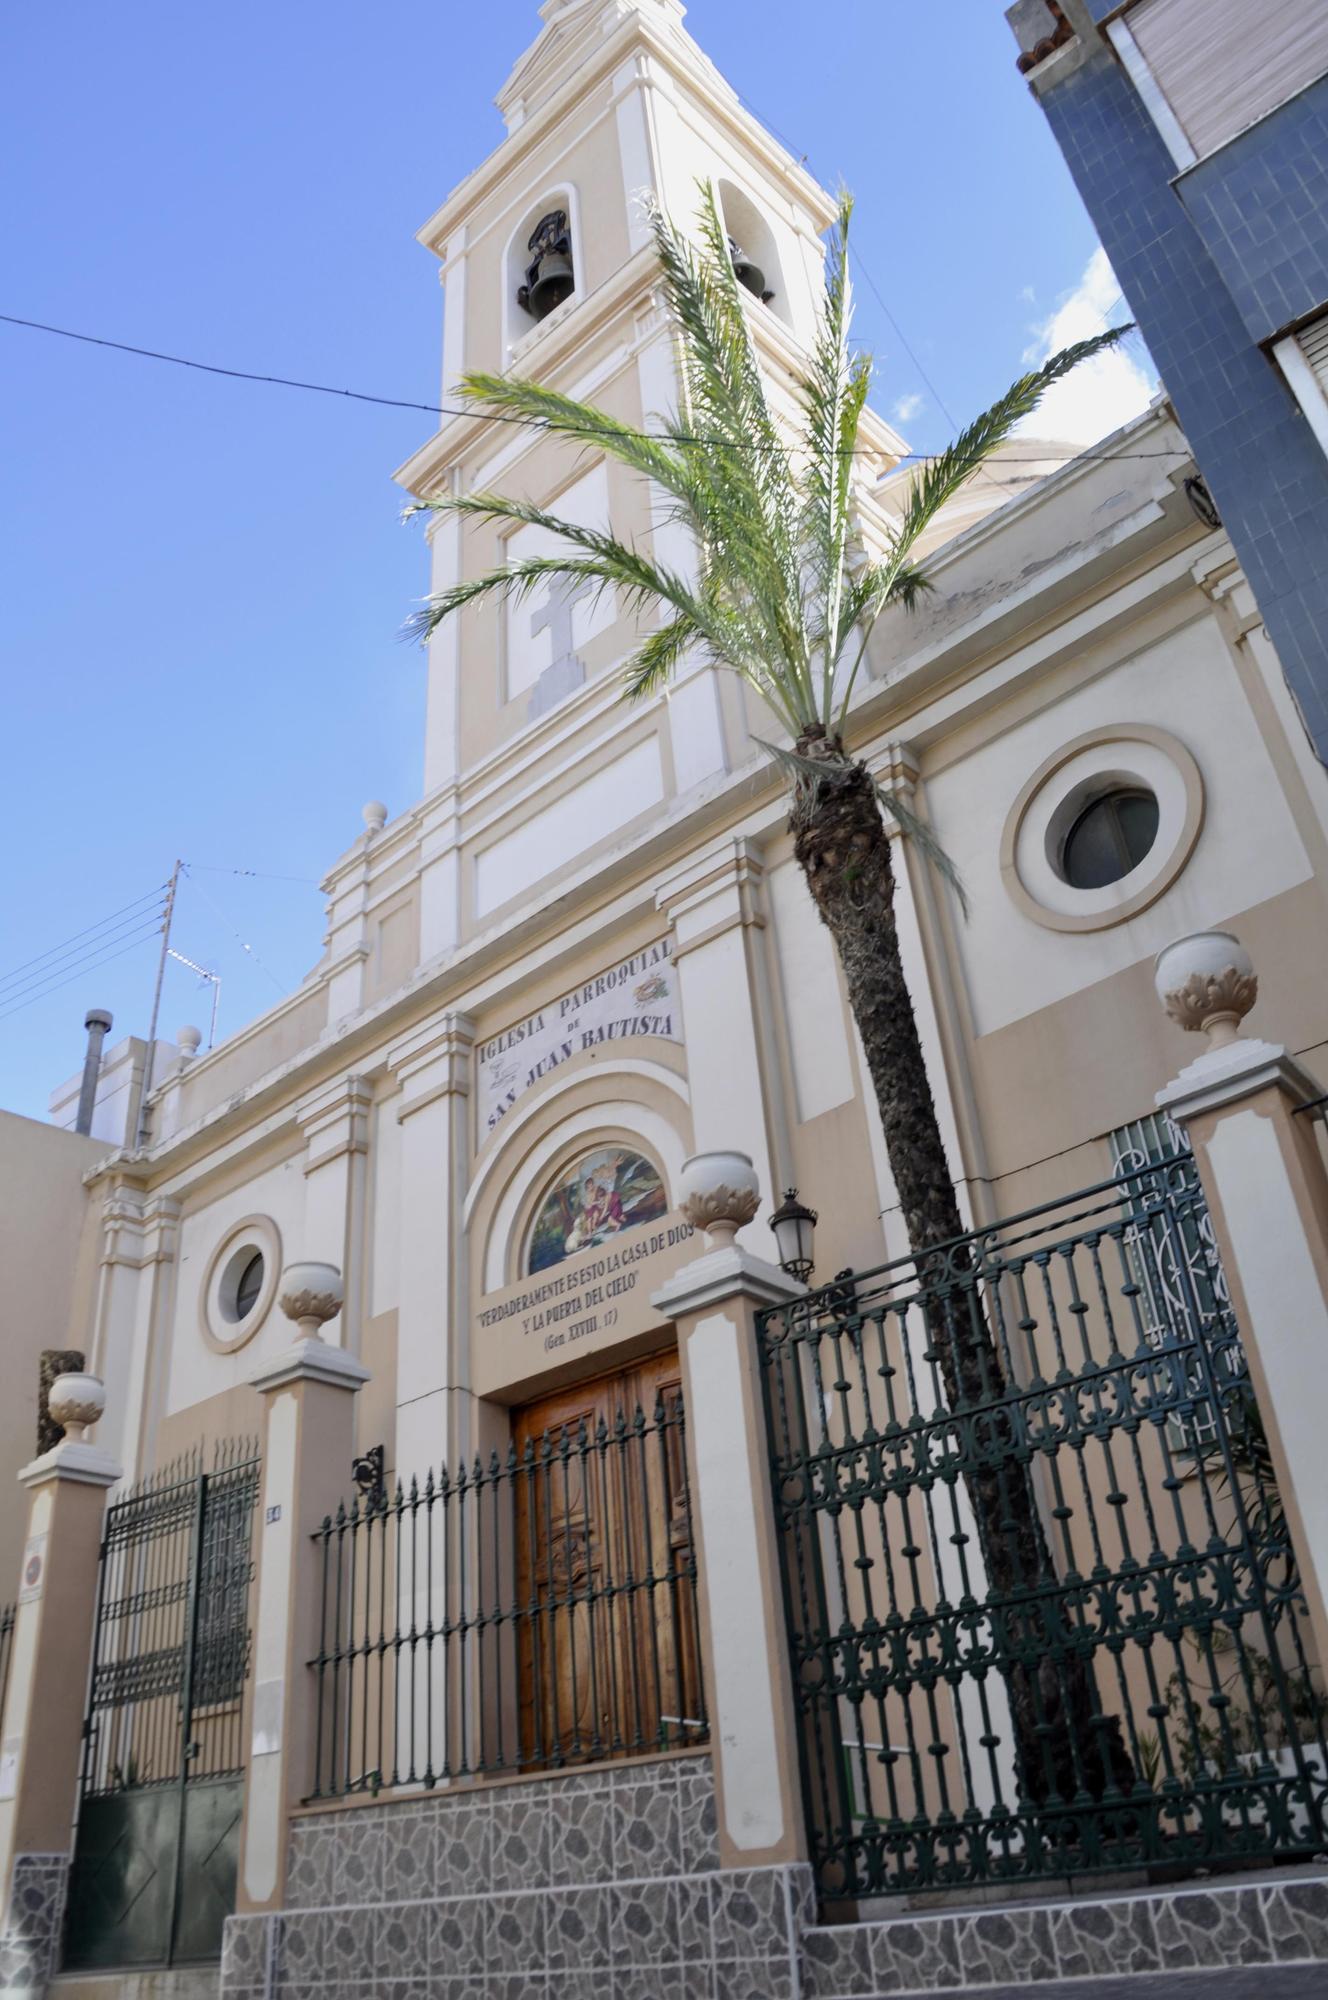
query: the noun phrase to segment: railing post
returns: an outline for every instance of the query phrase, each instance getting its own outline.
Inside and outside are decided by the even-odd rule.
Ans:
[[[1296,1554],[1321,1668],[1328,1668],[1328,1208],[1328,1177],[1309,1106],[1324,1095],[1321,1085],[1284,1047],[1240,1035],[1237,1024],[1254,1004],[1258,984],[1249,955],[1230,933],[1210,932],[1181,939],[1158,956],[1156,984],[1167,1014],[1183,1028],[1208,1035],[1209,1047],[1157,1095],[1157,1103],[1189,1136],[1207,1202]]]
[[[683,1170],[681,1209],[695,1227],[708,1231],[710,1250],[679,1269],[652,1300],[676,1324],[683,1376],[689,1467],[698,1572],[701,1649],[714,1747],[720,1866],[740,1868],[805,1860],[807,1851],[799,1771],[798,1741],[773,1507],[756,1322],[759,1310],[800,1297],[805,1287],[733,1242],[736,1229],[753,1220],[760,1198],[750,1160],[738,1153],[697,1155]]]
[[[312,1788],[318,1711],[306,1664],[319,1646],[319,1573],[311,1537],[348,1488],[354,1448],[354,1394],[369,1378],[369,1371],[353,1356],[321,1339],[318,1329],[341,1310],[342,1284],[336,1266],[307,1263],[288,1266],[281,1277],[280,1305],[302,1336],[288,1350],[262,1365],[249,1379],[264,1398],[262,1473],[256,1560],[257,1602],[252,1659],[252,1727],[237,1889],[237,1909],[254,1914],[280,1908],[284,1902],[289,1811]]]
[[[58,1377],[49,1397],[50,1413],[66,1432],[64,1440],[18,1473],[29,1495],[27,1532],[0,1742],[0,1964],[6,1988],[40,1994],[55,1967],[75,1816],[106,1493],[122,1476],[120,1466],[106,1453],[84,1441],[84,1431],[105,1409],[105,1389],[96,1377],[78,1374]]]

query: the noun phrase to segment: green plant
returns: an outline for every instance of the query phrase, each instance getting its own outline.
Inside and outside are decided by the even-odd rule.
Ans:
[[[640,542],[566,520],[532,500],[490,490],[437,496],[427,510],[491,527],[538,526],[557,539],[557,548],[464,576],[429,600],[407,627],[421,639],[480,599],[520,599],[548,581],[611,593],[645,628],[623,672],[627,699],[653,696],[686,659],[728,670],[757,692],[789,742],[765,746],[788,783],[796,859],[836,949],[868,1065],[911,1246],[919,1255],[964,1233],[904,972],[895,920],[893,862],[881,807],[912,835],[957,889],[957,875],[924,820],[878,783],[852,745],[852,704],[870,635],[887,606],[913,607],[930,584],[917,547],[944,507],[1060,379],[1129,330],[1120,328],[1074,345],[1019,379],[947,448],[918,469],[894,525],[870,548],[859,530],[854,470],[872,363],[850,345],[852,306],[848,259],[852,201],[843,195],[828,252],[826,293],[815,337],[795,385],[797,420],[790,425],[772,401],[752,329],[753,306],[736,281],[715,187],[702,187],[698,247],[659,210],[650,214],[663,294],[677,340],[683,405],[649,434],[544,382],[477,372],[465,377],[461,393],[479,409],[621,462],[641,477],[690,537],[695,567],[671,566]],[[969,1479],[989,1581],[998,1592],[1017,1592],[1051,1573],[1033,1493],[1023,1475],[1006,1467]],[[1057,1784],[1069,1795],[1077,1783],[1066,1730],[1094,1739],[1089,1669],[1077,1659],[1035,1691],[1033,1669],[1011,1669],[1009,1690],[1031,1784],[1045,1784],[1047,1717],[1054,1717]],[[947,1395],[954,1407],[999,1397],[1003,1379],[996,1346],[980,1312],[942,1316],[937,1342]],[[1111,1752],[1118,1782],[1132,1782],[1132,1768],[1118,1747]]]

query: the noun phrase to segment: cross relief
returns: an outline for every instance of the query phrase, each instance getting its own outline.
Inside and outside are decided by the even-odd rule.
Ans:
[[[532,718],[550,709],[581,685],[585,678],[585,665],[573,650],[573,608],[593,593],[596,585],[588,578],[568,578],[555,581],[547,601],[530,615],[531,638],[546,630],[550,633],[552,659],[540,674],[531,692],[527,713]]]
[[[573,607],[590,596],[595,586],[588,578],[568,578],[555,581],[547,602],[531,615],[530,628],[532,638],[547,629],[551,636],[551,667],[573,657]]]

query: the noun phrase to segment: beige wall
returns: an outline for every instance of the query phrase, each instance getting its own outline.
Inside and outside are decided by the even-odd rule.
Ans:
[[[81,1178],[106,1151],[105,1141],[86,1138],[7,1112],[0,1112],[0,1265],[6,1274],[3,1331],[4,1396],[0,1398],[0,1487],[5,1497],[0,1509],[0,1606],[14,1599],[26,1509],[15,1481],[17,1470],[35,1457],[39,1358],[43,1348],[87,1348],[97,1265],[100,1199],[87,1193]]]

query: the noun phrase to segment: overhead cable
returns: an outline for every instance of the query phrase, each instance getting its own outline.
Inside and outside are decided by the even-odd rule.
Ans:
[[[543,419],[522,414],[418,402],[287,377],[222,366],[80,332],[0,312],[0,322],[234,380],[282,387],[387,407],[416,410],[431,415],[513,425],[544,432],[550,428]],[[566,434],[575,437],[630,435],[661,444],[688,444],[736,450],[779,450],[792,454],[798,445],[758,444],[717,437],[683,433],[676,436],[624,426],[584,426]],[[984,463],[1003,461],[1023,463],[1100,458],[1131,459],[1189,458],[1188,449],[1140,452],[1087,450],[1025,452],[997,451],[988,454]],[[886,446],[859,446],[841,455],[891,459],[893,465],[924,463],[938,454],[934,452],[893,453]]]

